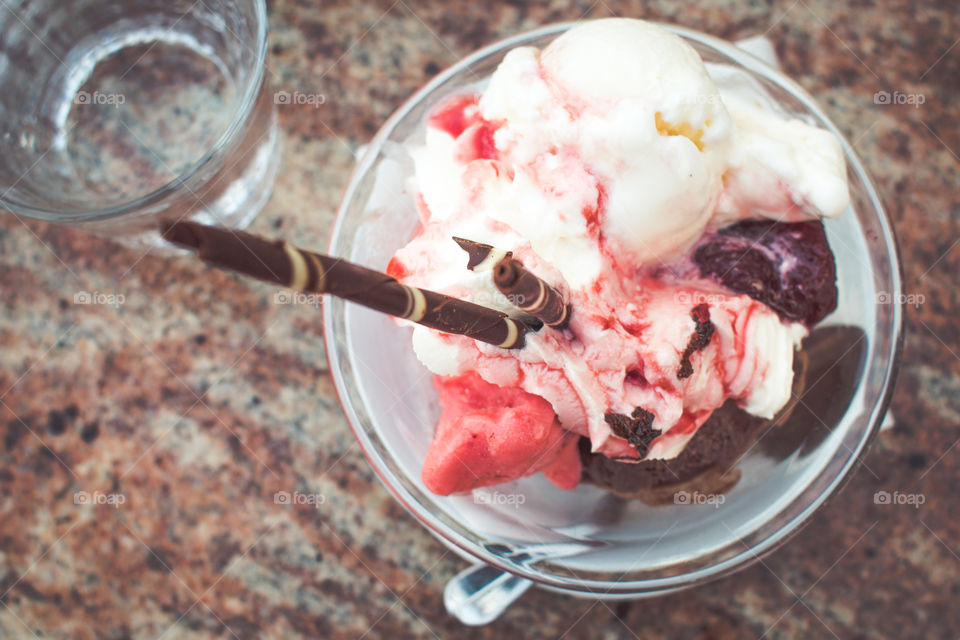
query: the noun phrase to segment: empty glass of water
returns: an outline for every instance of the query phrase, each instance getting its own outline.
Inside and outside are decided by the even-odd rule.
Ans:
[[[0,5],[0,207],[18,215],[74,225],[133,244],[158,245],[158,221],[191,218],[207,223],[241,228],[249,224],[267,200],[277,167],[277,128],[273,101],[265,82],[267,22],[264,0],[1,0]]]

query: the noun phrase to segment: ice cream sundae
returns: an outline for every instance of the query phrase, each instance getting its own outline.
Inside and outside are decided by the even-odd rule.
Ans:
[[[837,304],[836,271],[821,219],[841,215],[848,206],[846,169],[839,141],[829,132],[783,114],[757,84],[725,67],[705,64],[691,46],[657,26],[637,20],[611,19],[586,22],[564,33],[542,50],[524,46],[510,51],[486,84],[475,93],[451,95],[431,112],[423,138],[409,143],[416,172],[408,186],[422,220],[415,236],[391,259],[387,272],[397,280],[501,311],[525,328],[521,348],[509,348],[417,325],[412,332],[416,356],[433,374],[442,412],[421,473],[424,484],[444,496],[541,473],[559,487],[571,489],[584,479],[623,491],[679,482],[735,459],[750,433],[787,411],[802,379],[801,341]],[[626,473],[633,481],[612,480]]]

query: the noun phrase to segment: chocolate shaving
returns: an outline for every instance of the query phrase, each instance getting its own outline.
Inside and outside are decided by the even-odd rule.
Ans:
[[[678,379],[684,379],[693,375],[693,367],[690,359],[694,352],[704,349],[710,342],[715,329],[710,317],[708,304],[702,303],[694,307],[691,312],[691,317],[696,323],[695,330],[688,343],[681,357],[681,364],[677,373]]]
[[[492,270],[497,263],[504,258],[512,257],[512,252],[499,250],[490,245],[477,242],[457,237],[453,237],[454,241],[468,254],[468,269],[476,272],[480,272]]]
[[[627,439],[633,435],[633,421],[629,416],[615,413],[606,413],[605,419],[614,434],[620,438]]]
[[[651,426],[656,415],[640,407],[636,407],[630,416],[614,413],[607,413],[604,417],[614,435],[626,439],[630,445],[635,447],[640,457],[646,456],[650,443],[661,433]]]
[[[211,264],[271,283],[302,291],[330,294],[387,314],[402,318],[444,332],[462,335],[504,348],[523,348],[528,326],[492,309],[430,291],[402,284],[389,275],[336,258],[295,248],[282,241],[272,242],[248,233],[213,227],[192,222],[177,222],[162,226],[163,238],[175,244],[196,251],[199,258]]]

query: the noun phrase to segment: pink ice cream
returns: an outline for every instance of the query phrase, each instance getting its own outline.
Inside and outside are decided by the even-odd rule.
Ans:
[[[615,19],[589,22],[564,34],[542,51],[524,47],[510,51],[481,94],[454,96],[434,111],[422,141],[411,148],[417,174],[410,185],[423,222],[415,237],[397,253],[387,270],[402,281],[517,314],[517,309],[494,288],[489,273],[468,272],[465,255],[450,238],[463,237],[504,249],[563,294],[574,310],[568,330],[531,333],[523,350],[505,350],[417,326],[413,337],[416,354],[433,373],[444,411],[424,465],[423,480],[434,493],[447,494],[543,472],[560,487],[572,488],[580,474],[575,439],[588,436],[593,451],[612,457],[640,460],[675,457],[715,409],[732,397],[750,414],[770,418],[789,400],[794,349],[808,330],[804,323],[783,318],[767,304],[701,276],[690,255],[696,242],[719,226],[739,219],[761,217],[793,221],[840,214],[847,206],[844,160],[838,142],[830,133],[778,114],[759,89],[716,70],[709,74],[695,51],[677,37],[642,21]],[[649,440],[640,446],[622,436],[611,416],[651,415]]]
[[[440,398],[442,413],[423,470],[423,480],[431,491],[443,495],[499,483],[541,471],[558,486],[567,489],[576,488],[581,474],[575,437],[559,425],[552,407],[546,400],[515,387],[500,387],[486,382],[475,373],[454,377],[436,377],[435,385]]]

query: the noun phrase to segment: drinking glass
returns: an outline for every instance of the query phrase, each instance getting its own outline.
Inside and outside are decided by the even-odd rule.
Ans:
[[[248,225],[268,199],[277,167],[277,130],[274,104],[265,81],[267,18],[264,0],[6,0],[0,4],[0,207],[18,215],[72,225],[134,244],[159,245],[158,220],[192,218],[202,222],[240,228]]]

